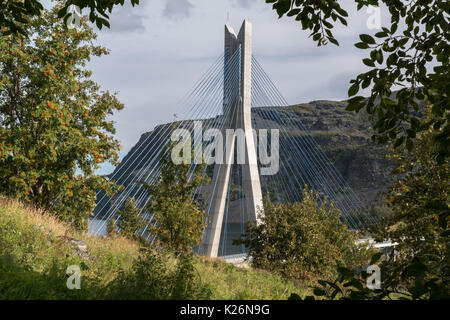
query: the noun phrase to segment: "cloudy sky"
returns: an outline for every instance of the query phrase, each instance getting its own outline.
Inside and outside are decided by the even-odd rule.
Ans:
[[[134,7],[128,6],[115,8],[110,20],[111,29],[99,31],[98,44],[111,49],[110,55],[92,60],[89,67],[94,73],[93,77],[103,88],[118,93],[119,100],[125,104],[125,109],[113,116],[117,129],[117,136],[124,148],[122,156],[136,143],[142,133],[151,130],[158,124],[171,121],[174,113],[180,113],[175,104],[194,84],[223,50],[223,30],[226,23],[238,30],[244,18],[253,23],[253,52],[288,102],[293,104],[323,99],[345,99],[350,79],[366,69],[360,60],[367,53],[354,47],[360,33],[374,34],[377,30],[368,30],[367,21],[370,15],[366,10],[356,11],[353,1],[343,1],[350,16],[349,27],[335,27],[335,35],[340,43],[340,47],[333,46],[317,47],[305,31],[301,30],[300,23],[286,17],[279,20],[275,11],[262,0],[141,0],[141,5]],[[111,167],[105,166],[100,173],[110,172]],[[387,18],[381,10],[382,23]]]

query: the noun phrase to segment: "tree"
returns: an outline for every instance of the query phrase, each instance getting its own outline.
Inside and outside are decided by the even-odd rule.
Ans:
[[[386,268],[401,271],[397,279],[393,279],[393,284],[400,284],[407,289],[413,298],[435,299],[444,297],[449,298],[450,286],[450,258],[449,254],[450,234],[449,230],[450,220],[450,162],[448,158],[439,164],[433,155],[435,146],[433,140],[435,129],[431,126],[425,131],[419,134],[414,148],[409,152],[403,148],[391,153],[392,157],[398,166],[393,173],[399,177],[389,191],[387,202],[391,209],[387,225],[381,232],[379,238],[389,239],[398,244],[395,249],[395,260],[388,261]],[[433,112],[426,107],[425,114],[426,120],[434,116]],[[399,289],[392,285],[394,290]]]
[[[193,246],[199,245],[206,225],[206,213],[199,204],[193,197],[197,188],[208,181],[208,178],[202,176],[203,166],[196,166],[191,172],[189,164],[174,164],[171,158],[171,152],[173,144],[169,143],[166,148],[164,148],[159,161],[161,172],[158,182],[152,185],[144,183],[145,188],[152,200],[147,207],[147,210],[153,214],[154,223],[150,228],[151,232],[155,235],[159,243],[163,246],[174,251],[177,255],[191,252]]]
[[[249,254],[252,258],[252,263],[254,267],[266,269],[280,274],[287,278],[306,279],[311,279],[322,276],[330,277],[336,266],[341,265],[356,267],[366,262],[366,252],[365,247],[354,244],[358,238],[356,232],[348,230],[346,226],[339,221],[340,212],[332,204],[325,200],[320,203],[318,194],[304,189],[302,202],[275,205],[266,199],[264,206],[264,216],[260,225],[250,225],[240,241],[234,243],[244,243],[249,250]]]
[[[106,226],[106,232],[107,236],[114,236],[116,233],[116,226],[115,219],[109,219]]]
[[[14,33],[28,34],[26,25],[29,24],[32,19],[38,18],[44,8],[43,8],[41,0],[2,0],[0,7],[0,27],[1,33],[6,35]],[[111,14],[113,8],[119,4],[123,6],[125,2],[124,0],[98,0],[94,1],[84,0],[64,0],[64,5],[59,8],[58,13],[58,17],[67,19],[71,17],[66,10],[72,5],[78,6],[81,10],[88,7],[90,10],[89,18],[91,22],[95,22],[98,28],[101,29],[103,25],[110,27],[108,20],[109,18],[108,13]],[[139,4],[139,0],[130,0],[130,2],[133,6]]]
[[[136,233],[144,227],[146,223],[143,221],[141,216],[139,216],[140,210],[136,205],[135,200],[131,198],[127,198],[123,206],[118,212],[119,217],[117,224],[120,229],[120,233],[126,237],[133,239],[137,237]]]
[[[450,109],[449,94],[449,62],[450,48],[449,23],[450,5],[447,0],[353,0],[358,10],[370,6],[386,5],[391,16],[390,25],[383,28],[373,36],[368,34],[360,34],[360,41],[354,45],[358,48],[371,50],[368,58],[363,59],[363,63],[372,69],[350,81],[348,110],[359,111],[364,108],[375,122],[373,139],[381,143],[393,141],[396,148],[404,144],[411,151],[417,134],[432,125],[436,130],[432,141],[438,146],[435,151],[439,164],[450,155],[450,132],[449,113]],[[301,22],[302,29],[312,31],[310,36],[321,46],[330,42],[338,46],[338,42],[333,35],[332,29],[336,21],[346,26],[348,13],[340,6],[339,1],[329,0],[265,0],[272,3],[280,18],[284,15],[290,16]],[[436,116],[427,121],[423,119],[418,101],[423,101],[432,106],[432,112]],[[369,99],[356,95],[360,88],[367,88],[372,85]],[[402,88],[394,96],[392,86],[398,86]],[[435,66],[431,67],[433,61]]]
[[[391,154],[398,167],[393,171],[399,178],[389,190],[387,203],[391,209],[387,227],[382,234],[383,237],[399,243],[397,250],[404,258],[410,258],[414,256],[434,253],[440,255],[441,261],[447,253],[444,248],[436,246],[426,247],[425,238],[433,242],[437,236],[445,231],[450,215],[450,167],[449,160],[445,160],[442,164],[438,164],[433,155],[433,148],[432,137],[435,130],[431,127],[425,132],[421,133],[418,137],[417,143],[411,152],[401,149]],[[431,111],[427,110],[429,116]]]
[[[415,299],[449,299],[450,287],[450,247],[450,222],[450,170],[449,161],[439,164],[433,155],[433,127],[429,127],[427,131],[420,133],[417,138],[417,142],[410,153],[404,147],[392,152],[392,157],[398,166],[394,172],[399,178],[389,190],[388,199],[388,204],[391,209],[389,217],[383,227],[375,233],[375,240],[390,240],[396,244],[394,251],[385,259],[380,261],[380,255],[374,256],[370,264],[378,264],[381,268],[381,288],[377,290],[370,290],[366,285],[367,274],[363,272],[360,276],[355,276],[352,270],[342,268],[338,270],[339,276],[334,282],[326,281],[320,282],[321,286],[316,288],[315,294],[328,298],[353,299],[378,299],[393,298],[400,295],[404,298]],[[425,109],[426,118],[432,116],[431,110]]]
[[[56,8],[32,20],[26,29],[34,35],[30,39],[20,34],[2,35],[0,40],[0,192],[30,202],[67,220],[71,220],[78,226],[85,226],[85,219],[95,204],[96,192],[101,189],[111,194],[116,188],[113,183],[102,177],[96,175],[94,171],[104,160],[117,164],[119,144],[110,134],[116,133],[112,122],[107,120],[107,116],[124,107],[112,93],[100,91],[100,86],[90,79],[92,73],[84,67],[92,56],[101,56],[108,53],[106,49],[92,44],[96,36],[83,19],[81,30],[67,30],[63,22],[57,17]]]

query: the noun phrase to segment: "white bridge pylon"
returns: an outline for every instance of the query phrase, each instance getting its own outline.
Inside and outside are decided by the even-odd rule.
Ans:
[[[252,24],[245,19],[237,36],[231,27],[225,25],[224,77],[227,73],[228,62],[236,51],[240,49],[239,58],[240,74],[235,81],[240,81],[233,86],[240,89],[238,101],[226,100],[228,88],[224,88],[224,111],[230,109],[222,131],[223,136],[227,137],[227,129],[242,129],[245,134],[245,161],[242,165],[245,216],[248,222],[260,222],[259,218],[264,212],[260,179],[258,168],[255,137],[253,133],[251,113],[252,85]],[[227,199],[227,195],[236,147],[236,137],[232,137],[228,147],[229,152],[223,153],[225,158],[222,164],[215,164],[211,185],[213,186],[209,201],[208,210],[209,223],[207,227],[201,250],[206,256],[213,257],[218,256],[223,223]]]

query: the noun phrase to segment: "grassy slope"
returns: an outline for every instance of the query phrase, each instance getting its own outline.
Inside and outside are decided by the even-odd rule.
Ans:
[[[54,218],[36,210],[28,208],[17,202],[0,197],[0,299],[92,299],[101,298],[104,286],[116,277],[121,270],[128,271],[139,254],[139,243],[122,238],[108,239],[89,236],[85,233],[77,232]],[[306,293],[306,289],[291,282],[284,282],[279,277],[260,270],[242,269],[222,261],[197,258],[196,268],[203,282],[212,289],[212,299],[286,299],[291,292]],[[81,290],[67,290],[65,272],[68,265],[79,265],[82,270]],[[89,257],[80,257],[68,241],[67,236],[87,242]]]

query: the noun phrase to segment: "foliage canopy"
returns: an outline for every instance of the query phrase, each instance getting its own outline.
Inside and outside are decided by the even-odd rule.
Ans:
[[[381,259],[380,254],[373,256],[371,263],[381,266],[381,288],[376,290],[369,289],[366,285],[367,273],[363,272],[357,277],[350,268],[342,268],[338,269],[339,276],[333,281],[324,280],[319,282],[320,286],[314,289],[315,295],[329,299],[382,299],[400,297],[404,299],[449,299],[450,287],[450,229],[450,204],[449,200],[450,186],[450,170],[449,161],[439,164],[433,155],[433,130],[432,126],[428,130],[419,134],[417,142],[411,152],[403,148],[392,152],[392,156],[398,167],[394,172],[399,178],[389,190],[388,204],[392,210],[386,222],[375,234],[375,240],[379,241],[389,239],[395,244],[395,248],[387,258]],[[432,113],[428,110],[425,115],[429,117]]]
[[[31,20],[40,16],[42,10],[44,9],[41,0],[2,0],[0,7],[0,29],[2,34],[20,33],[27,36],[27,31],[26,24],[30,23]],[[110,27],[108,20],[113,8],[118,5],[124,6],[125,0],[98,0],[94,1],[88,0],[65,0],[58,11],[58,17],[63,18],[69,18],[68,9],[71,5],[77,5],[82,11],[85,7],[90,9],[89,20],[97,25],[100,30],[103,25]],[[139,0],[130,0],[130,2],[133,6],[139,4]]]
[[[356,48],[370,50],[369,56],[361,61],[372,70],[361,74],[352,80],[348,91],[349,99],[348,110],[359,111],[364,108],[375,122],[373,139],[381,143],[393,141],[395,146],[405,145],[411,151],[417,134],[432,125],[436,131],[433,137],[433,143],[437,145],[434,153],[440,163],[450,155],[450,125],[449,121],[450,105],[449,97],[450,89],[449,63],[450,47],[449,23],[450,3],[445,0],[426,0],[422,1],[408,0],[353,0],[358,9],[383,5],[390,14],[390,25],[381,27],[374,35],[360,34],[360,42],[355,44]],[[324,45],[328,42],[339,45],[331,30],[336,23],[347,25],[348,14],[341,6],[342,1],[326,0],[265,0],[272,3],[280,18],[284,15],[293,17],[302,24],[302,29],[311,31],[310,35],[319,45]],[[432,106],[433,118],[425,121],[418,101],[423,101]],[[356,95],[360,89],[371,87],[371,95],[367,98]],[[393,87],[401,89],[393,95]]]
[[[355,231],[348,230],[346,226],[339,221],[339,210],[326,200],[320,203],[318,195],[312,191],[304,189],[302,202],[275,205],[266,200],[264,204],[264,214],[261,225],[249,225],[246,233],[238,243],[244,243],[249,249],[249,254],[252,258],[252,265],[256,267],[266,269],[280,274],[287,278],[310,279],[319,276],[331,276],[336,266],[340,265],[353,266],[358,266],[366,261],[367,256],[365,245],[354,244],[358,237]]]
[[[0,192],[23,200],[30,201],[39,207],[54,212],[65,219],[74,220],[80,227],[95,204],[96,191],[102,189],[110,193],[115,189],[114,184],[95,174],[94,170],[104,161],[110,161],[115,164],[118,158],[119,143],[112,136],[115,132],[113,122],[106,119],[116,110],[121,110],[123,106],[112,93],[100,91],[100,86],[90,79],[92,73],[84,67],[93,55],[98,57],[108,53],[105,48],[93,45],[92,41],[96,38],[95,34],[83,20],[82,30],[68,30],[57,16],[56,8],[51,11],[45,11],[26,27],[33,32],[33,37],[26,37],[20,34],[2,35],[0,41]]]

